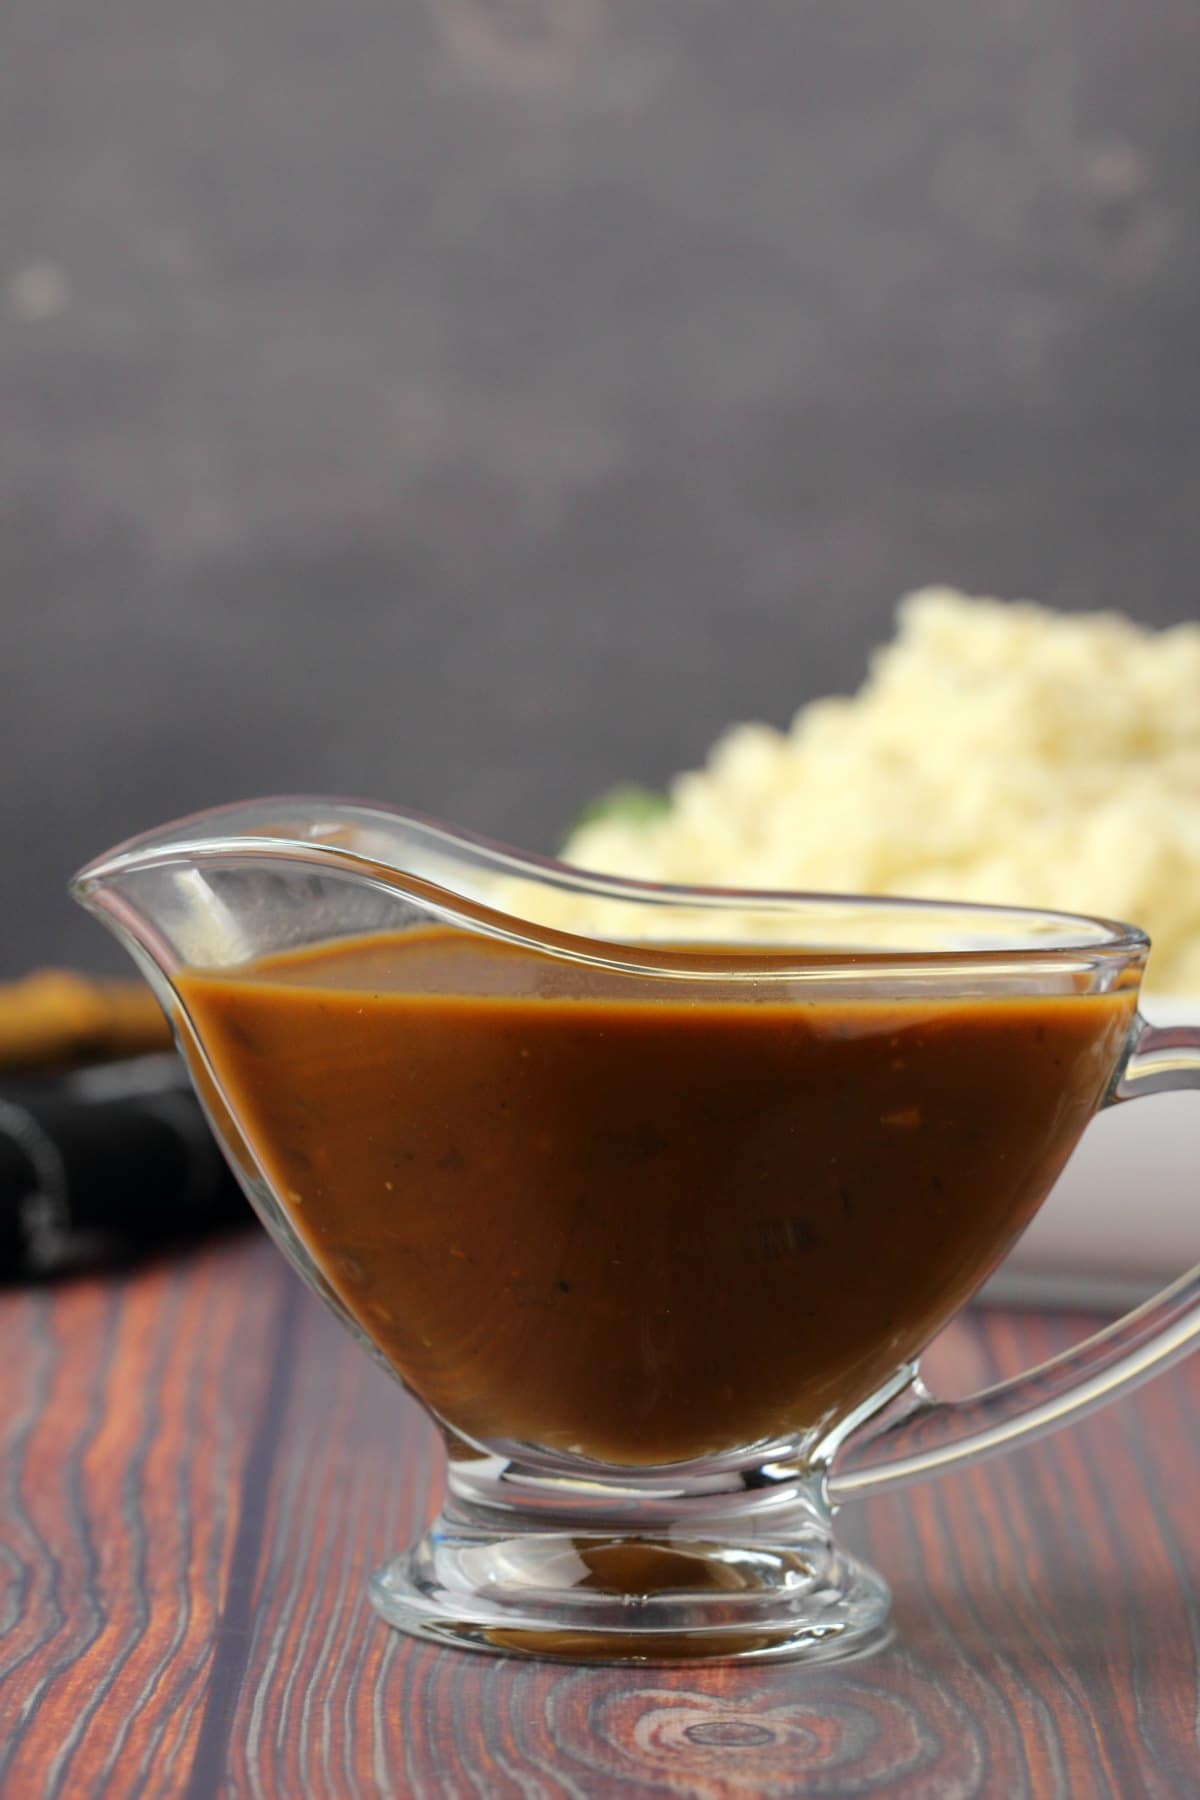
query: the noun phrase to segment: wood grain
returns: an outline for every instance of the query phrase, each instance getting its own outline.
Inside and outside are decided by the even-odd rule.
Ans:
[[[896,1639],[872,1659],[830,1667],[639,1671],[525,1665],[416,1646],[379,1625],[364,1599],[368,1571],[415,1532],[436,1501],[441,1460],[426,1422],[302,1291],[268,1244],[252,1236],[128,1278],[6,1297],[0,1305],[0,1794],[7,1796],[330,1796],[686,1796],[867,1795],[1194,1795],[1200,1782],[1196,1716],[1200,1699],[1200,1514],[1200,1364],[1181,1366],[1135,1397],[1033,1449],[846,1514],[845,1534],[890,1576],[896,1595]],[[980,1310],[958,1324],[929,1360],[941,1387],[962,1390],[1060,1349],[1090,1321]]]

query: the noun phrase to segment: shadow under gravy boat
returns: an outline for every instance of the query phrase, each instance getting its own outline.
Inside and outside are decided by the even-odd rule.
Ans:
[[[1085,917],[943,903],[654,887],[523,856],[383,806],[303,796],[220,807],[132,840],[82,870],[72,892],[121,939],[158,993],[223,1149],[266,1228],[303,1278],[436,1419],[449,1451],[446,1506],[425,1537],[375,1575],[371,1598],[384,1619],[409,1632],[474,1648],[595,1660],[745,1659],[846,1654],[878,1642],[890,1605],[886,1582],[835,1543],[836,1507],[1002,1450],[1076,1417],[1186,1354],[1200,1334],[1200,1273],[1195,1271],[1111,1327],[1037,1369],[960,1402],[938,1402],[919,1380],[917,1356],[988,1275],[1035,1212],[1093,1113],[1146,1092],[1200,1085],[1200,1030],[1146,1026],[1136,1002],[1149,943],[1139,930]]]

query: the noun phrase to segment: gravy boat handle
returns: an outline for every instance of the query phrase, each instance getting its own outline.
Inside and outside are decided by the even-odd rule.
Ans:
[[[1175,1363],[1200,1345],[1200,1268],[1199,1264],[1148,1301],[1074,1347],[1025,1372],[958,1401],[939,1401],[918,1378],[909,1386],[899,1414],[892,1408],[884,1425],[855,1432],[838,1451],[828,1478],[829,1498],[834,1505],[895,1489],[909,1482],[938,1475],[1030,1441],[1078,1419]],[[1200,1086],[1200,1027],[1154,1027],[1139,1019],[1127,1058],[1104,1103],[1111,1106],[1149,1094]]]

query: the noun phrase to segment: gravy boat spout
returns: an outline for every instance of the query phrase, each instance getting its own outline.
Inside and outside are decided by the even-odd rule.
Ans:
[[[516,1654],[633,1661],[843,1654],[877,1638],[888,1613],[887,1585],[834,1541],[832,1504],[991,1451],[1064,1418],[1182,1352],[1200,1329],[1198,1294],[1188,1287],[1036,1374],[951,1407],[934,1403],[917,1381],[917,1356],[990,1273],[1041,1203],[1093,1113],[1154,1083],[1196,1080],[1195,1033],[1160,1041],[1135,1012],[1147,941],[1138,930],[1087,917],[918,901],[649,886],[523,856],[384,806],[300,796],[221,807],[135,839],[84,868],[72,890],[125,944],[159,994],[214,1130],[261,1219],[304,1279],[438,1423],[449,1453],[446,1507],[425,1538],[378,1573],[371,1597],[389,1623],[441,1641]]]
[[[230,966],[349,934],[405,928],[419,915],[520,937],[521,921],[485,920],[486,899],[502,893],[518,898],[527,884],[585,885],[577,873],[516,854],[413,814],[354,800],[286,796],[223,806],[187,817],[127,841],[81,870],[72,882],[72,894],[122,940],[160,992],[179,966]]]

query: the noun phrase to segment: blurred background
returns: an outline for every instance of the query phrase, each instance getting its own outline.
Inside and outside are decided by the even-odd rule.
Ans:
[[[258,792],[323,789],[390,799],[534,848],[552,847],[581,803],[620,778],[659,784],[741,717],[784,722],[807,697],[855,688],[903,590],[932,580],[1074,608],[1116,606],[1152,624],[1195,617],[1200,543],[1200,13],[1176,0],[838,0],[365,0],[15,4],[2,28],[4,232],[0,280],[5,855],[0,876],[0,973],[52,960],[123,969],[122,955],[62,894],[71,868],[120,837],[196,807]]]

